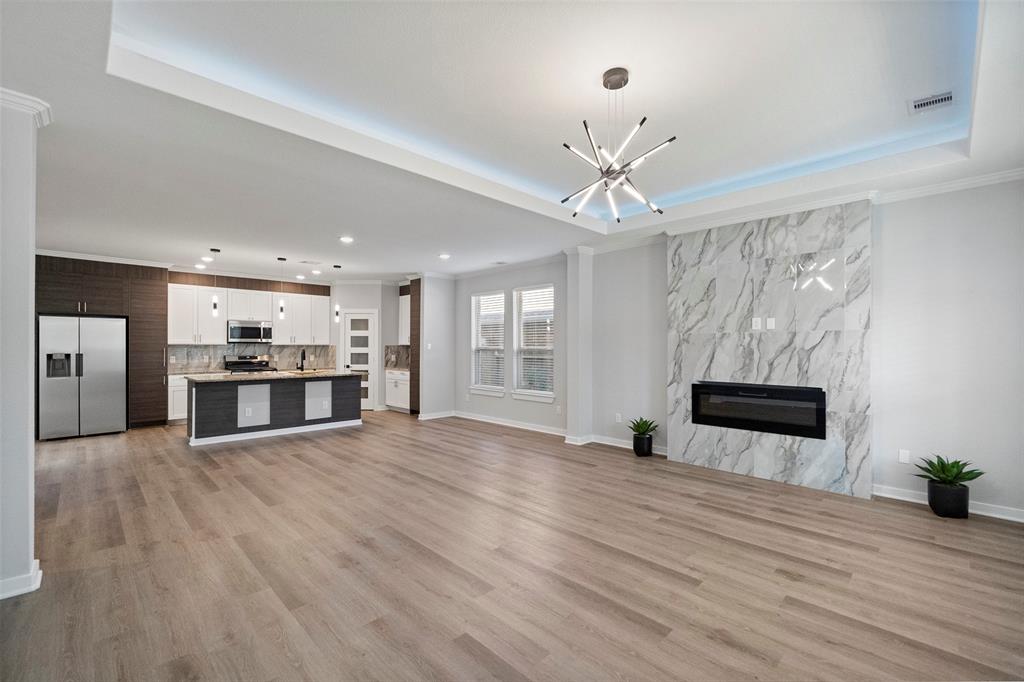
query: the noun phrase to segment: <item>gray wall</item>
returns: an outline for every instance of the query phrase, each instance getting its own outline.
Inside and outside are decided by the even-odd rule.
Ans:
[[[1024,509],[1024,271],[1024,182],[1014,182],[876,206],[874,224],[874,347],[873,362],[874,458],[875,484],[924,492],[925,482],[913,476],[913,465],[898,463],[898,449],[910,449],[912,460],[933,454],[969,459],[989,473],[971,484],[971,501]]]
[[[35,270],[36,124],[31,113],[4,106],[0,118],[0,144],[3,150],[0,183],[0,317],[0,482],[0,594],[22,592],[32,588],[38,576],[34,571],[34,407],[35,400],[34,357],[35,310],[34,306]]]
[[[667,352],[667,321],[664,304],[667,292],[666,246],[664,238],[656,243],[626,250],[598,254],[594,257],[593,358],[593,429],[595,436],[630,441],[632,436],[627,424],[630,419],[643,416],[653,419],[662,426],[655,436],[655,447],[664,447],[667,441],[665,360]],[[621,424],[615,421],[616,413],[623,415]]]
[[[399,309],[399,285],[383,284],[381,291],[381,320],[382,344],[387,345],[394,345],[398,343]],[[379,401],[383,404],[383,398]]]
[[[420,372],[420,416],[428,416],[452,412],[455,408],[455,296],[455,281],[448,279],[426,276],[422,278],[422,296]]]
[[[673,236],[668,245],[668,458],[692,464],[867,498],[871,494],[870,309],[870,207],[867,200]],[[700,380],[821,387],[827,394],[827,438],[823,440],[694,424],[691,418],[691,385]]]
[[[547,430],[560,431],[565,428],[564,406],[566,386],[565,329],[566,313],[565,309],[566,269],[565,256],[561,256],[530,265],[494,271],[457,280],[455,288],[455,379],[456,409],[461,412],[536,426]],[[511,392],[513,385],[511,354],[513,349],[512,304],[511,291],[516,288],[549,283],[555,287],[555,361],[554,402],[550,404],[513,399]],[[506,388],[504,397],[471,394],[471,299],[474,294],[498,291],[506,291]]]

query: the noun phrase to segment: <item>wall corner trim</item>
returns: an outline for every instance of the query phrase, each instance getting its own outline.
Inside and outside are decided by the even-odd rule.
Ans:
[[[4,106],[32,115],[37,127],[41,128],[52,123],[53,119],[51,106],[46,102],[36,97],[5,88],[0,87],[0,103]]]
[[[40,587],[42,576],[39,559],[34,559],[32,565],[31,570],[27,573],[22,575],[14,576],[0,580],[0,600],[34,591]]]
[[[1024,523],[1024,509],[985,503],[971,500],[969,504],[969,512],[973,514]],[[927,492],[919,490],[904,489],[886,485],[874,484],[872,488],[872,496],[899,500],[927,505]]]

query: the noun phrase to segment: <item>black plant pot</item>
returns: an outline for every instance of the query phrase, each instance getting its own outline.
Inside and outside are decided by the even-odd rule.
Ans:
[[[634,434],[633,439],[633,448],[636,456],[641,457],[651,456],[653,451],[653,435],[644,435]]]
[[[933,512],[940,517],[955,518],[968,518],[969,488],[963,485],[951,485],[928,480],[928,503]]]

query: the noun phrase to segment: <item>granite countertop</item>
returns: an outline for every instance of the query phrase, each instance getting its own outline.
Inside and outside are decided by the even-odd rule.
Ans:
[[[297,370],[285,370],[273,372],[260,372],[232,374],[228,373],[205,373],[184,375],[187,381],[197,383],[213,383],[282,380],[318,378],[327,378],[357,376],[362,376],[358,373],[330,369],[323,369],[321,370],[308,370],[301,372]]]

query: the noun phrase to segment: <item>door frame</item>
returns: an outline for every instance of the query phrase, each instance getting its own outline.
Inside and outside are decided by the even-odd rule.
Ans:
[[[367,316],[371,318],[371,341],[369,350],[370,356],[371,377],[368,383],[368,407],[361,407],[361,410],[376,410],[378,403],[377,399],[382,380],[383,364],[380,349],[381,340],[380,333],[380,308],[340,308],[339,313],[340,326],[337,350],[341,353],[340,361],[336,361],[339,371],[343,369],[340,365],[347,364],[348,352],[347,342],[348,332],[345,321],[347,315]]]

